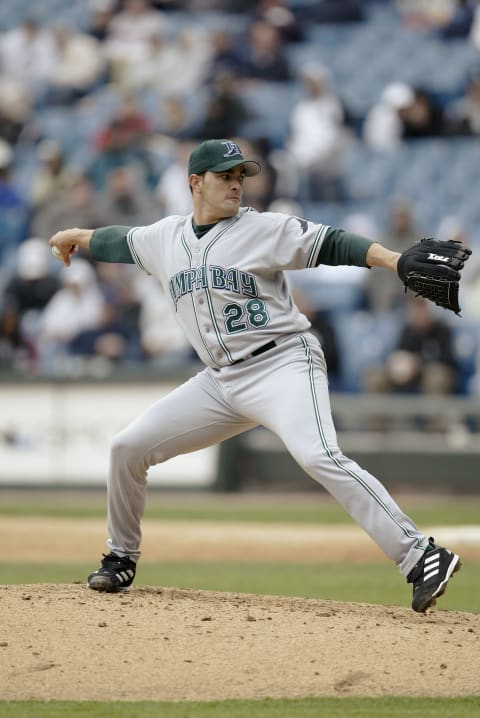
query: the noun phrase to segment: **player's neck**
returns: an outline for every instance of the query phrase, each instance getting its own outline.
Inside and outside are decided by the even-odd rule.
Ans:
[[[216,222],[200,225],[195,222],[194,218],[192,218],[192,227],[195,234],[198,238],[200,238],[215,226]]]
[[[220,221],[228,217],[215,215],[207,212],[194,211],[193,216],[193,221],[196,226],[214,225]]]

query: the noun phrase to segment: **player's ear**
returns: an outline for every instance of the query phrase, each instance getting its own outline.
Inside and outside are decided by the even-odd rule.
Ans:
[[[189,183],[192,194],[201,186],[202,178],[203,180],[203,175],[193,174],[189,176]]]

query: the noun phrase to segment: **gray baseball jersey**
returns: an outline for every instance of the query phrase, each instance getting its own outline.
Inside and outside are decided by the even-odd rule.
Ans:
[[[243,207],[235,217],[222,220],[201,238],[197,238],[193,230],[191,216],[170,216],[150,226],[134,228],[128,233],[128,242],[132,255],[139,266],[159,279],[170,298],[178,320],[203,362],[210,367],[226,366],[259,348],[271,339],[308,329],[311,323],[300,313],[290,297],[283,270],[314,267],[328,226],[315,224],[299,218],[268,212],[260,213]],[[259,237],[255,243],[252,237]]]
[[[405,577],[425,552],[429,542],[393,500],[381,483],[340,451],[331,414],[326,367],[319,341],[309,332],[309,320],[297,310],[288,289],[284,271],[315,267],[329,227],[294,217],[242,208],[234,217],[220,221],[198,239],[192,227],[192,216],[170,216],[148,227],[134,227],[126,234],[131,256],[142,269],[158,278],[169,296],[174,313],[207,367],[156,403],[113,439],[108,487],[108,545],[117,555],[139,559],[141,538],[140,523],[144,508],[148,468],[173,456],[206,447],[261,424],[277,434],[304,471],[324,486],[397,565]]]

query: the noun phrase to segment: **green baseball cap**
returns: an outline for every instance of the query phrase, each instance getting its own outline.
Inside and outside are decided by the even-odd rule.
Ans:
[[[257,162],[253,160],[246,160],[243,156],[240,147],[233,141],[226,139],[214,139],[203,142],[191,152],[189,159],[188,170],[189,175],[194,174],[201,174],[207,171],[220,172],[231,169],[236,166],[242,164],[245,166],[245,172],[246,176],[253,176],[258,174],[261,170],[261,165]]]

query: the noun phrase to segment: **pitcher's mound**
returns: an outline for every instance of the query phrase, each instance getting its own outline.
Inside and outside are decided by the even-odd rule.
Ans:
[[[241,698],[362,695],[456,696],[480,694],[480,615],[436,610],[424,616],[405,608],[318,600],[137,586],[126,594],[100,594],[80,585],[33,585],[0,586],[0,655],[0,699],[111,700],[211,700]]]

